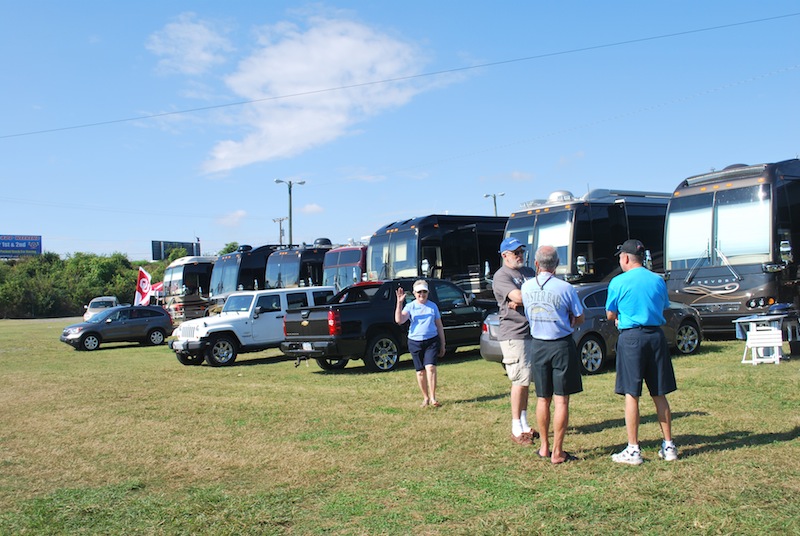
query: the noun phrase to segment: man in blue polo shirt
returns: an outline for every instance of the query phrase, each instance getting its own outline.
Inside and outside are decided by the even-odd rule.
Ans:
[[[618,246],[617,256],[623,273],[617,276],[609,283],[606,307],[608,321],[615,321],[620,332],[618,340],[616,365],[617,371],[615,393],[625,396],[625,417],[628,445],[624,450],[612,456],[614,462],[640,466],[643,461],[638,441],[639,416],[639,399],[642,393],[642,383],[646,383],[654,403],[664,440],[658,454],[663,460],[674,461],[678,456],[677,448],[672,441],[671,428],[671,410],[665,395],[677,389],[674,372],[666,338],[661,328],[665,322],[663,311],[668,308],[669,302],[666,285],[662,277],[643,267],[645,247],[639,240],[631,239]]]

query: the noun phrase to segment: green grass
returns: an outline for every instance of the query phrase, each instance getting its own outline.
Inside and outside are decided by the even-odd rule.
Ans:
[[[439,368],[441,409],[421,408],[413,370],[406,362],[396,373],[370,374],[357,362],[338,372],[324,372],[313,363],[298,367],[275,351],[241,356],[238,364],[229,368],[183,367],[166,347],[108,345],[93,353],[77,352],[57,340],[66,321],[0,321],[0,534],[462,534],[800,534],[800,358],[776,365],[741,365],[742,341],[706,341],[698,355],[674,359],[680,390],[670,396],[681,459],[674,463],[660,462],[656,455],[660,436],[651,401],[643,397],[640,435],[646,463],[638,468],[612,464],[610,454],[624,446],[623,400],[613,393],[614,372],[584,378],[584,393],[573,396],[566,448],[582,460],[555,467],[508,440],[510,429],[509,385],[499,365],[483,361],[474,347],[445,360]]]

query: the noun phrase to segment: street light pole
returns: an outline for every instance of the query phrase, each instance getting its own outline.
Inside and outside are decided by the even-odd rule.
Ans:
[[[280,217],[278,218],[274,218],[273,221],[279,224],[279,245],[283,245],[282,241],[284,234],[282,224],[282,222],[286,220],[288,218],[284,217]]]
[[[293,246],[293,236],[292,201],[292,187],[294,184],[301,185],[305,184],[305,181],[298,181],[275,179],[275,184],[284,183],[288,185],[288,193],[289,207],[288,218],[289,240],[289,246]]]
[[[505,195],[504,193],[495,193],[491,194],[484,194],[484,198],[492,197],[493,201],[494,209],[494,215],[496,216],[498,215],[496,198],[499,196],[501,197]]]

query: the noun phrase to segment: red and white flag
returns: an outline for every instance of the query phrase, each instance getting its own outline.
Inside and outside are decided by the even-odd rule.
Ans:
[[[137,286],[134,301],[134,305],[150,305],[150,297],[152,293],[151,282],[151,275],[140,266],[137,281]]]

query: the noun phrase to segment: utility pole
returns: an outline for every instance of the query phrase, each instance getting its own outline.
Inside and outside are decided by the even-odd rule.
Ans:
[[[287,217],[280,217],[278,218],[274,218],[273,221],[279,224],[279,245],[283,245],[283,239],[284,233],[282,225],[283,224],[281,223],[287,219]]]
[[[289,246],[293,245],[293,236],[292,231],[293,227],[292,212],[292,188],[294,184],[301,185],[305,184],[305,181],[298,181],[275,179],[275,184],[282,183],[287,184],[288,188],[289,209],[288,216],[289,240]]]

